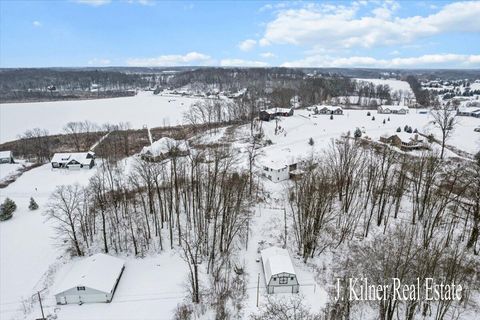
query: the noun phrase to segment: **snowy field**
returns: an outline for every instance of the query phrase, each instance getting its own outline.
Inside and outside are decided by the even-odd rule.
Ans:
[[[97,124],[126,122],[130,122],[133,128],[141,128],[145,125],[152,127],[168,125],[174,126],[183,123],[183,114],[196,99],[187,97],[154,95],[150,92],[141,92],[137,95],[132,97],[91,100],[24,103],[0,104],[0,143],[17,139],[18,135],[29,129],[38,128],[47,129],[51,134],[62,133],[64,125],[71,121],[81,121],[88,120]]]
[[[265,134],[265,139],[270,139],[274,144],[263,149],[265,157],[271,160],[280,162],[293,160],[310,155],[311,153],[325,149],[332,139],[350,131],[352,135],[357,127],[365,131],[363,137],[367,136],[376,142],[384,134],[394,135],[398,127],[403,128],[408,125],[422,133],[427,134],[432,133],[439,138],[439,132],[431,123],[432,119],[429,114],[421,114],[412,109],[408,115],[393,115],[379,114],[375,111],[371,111],[371,116],[367,116],[367,111],[355,110],[344,110],[344,115],[336,115],[332,121],[329,115],[314,115],[305,110],[297,110],[293,116],[281,118],[279,124],[282,128],[279,134],[275,135],[275,121],[262,123]],[[480,133],[474,132],[474,128],[480,125],[480,119],[469,117],[458,117],[459,123],[448,143],[464,151],[474,154],[480,150]],[[308,142],[310,136],[314,141],[314,145],[310,146]],[[375,116],[375,121],[372,121],[372,116]],[[382,123],[385,118],[385,124]]]
[[[360,81],[370,82],[376,85],[388,85],[392,91],[401,91],[408,92],[412,94],[414,94],[413,93],[408,82],[394,79],[370,79],[356,78],[353,80]]]
[[[78,183],[84,185],[93,174],[95,170],[66,171],[60,170],[52,171],[50,163],[26,172],[13,183],[4,189],[0,189],[0,203],[8,196],[17,203],[17,209],[11,219],[0,223],[0,319],[10,319],[21,307],[22,301],[30,298],[35,291],[43,289],[47,280],[44,276],[50,267],[64,252],[57,247],[58,243],[55,239],[55,233],[50,222],[46,222],[42,213],[50,195],[57,185]],[[29,211],[28,206],[30,197],[34,197],[39,206],[37,211]]]
[[[23,163],[16,163],[12,164],[8,163],[4,163],[0,164],[0,182],[7,179],[12,176],[16,175],[19,172],[17,171],[21,169],[25,166],[24,165]]]

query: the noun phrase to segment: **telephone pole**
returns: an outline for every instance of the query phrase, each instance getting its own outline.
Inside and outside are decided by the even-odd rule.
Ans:
[[[259,301],[259,289],[260,277],[260,273],[258,273],[257,288],[257,295],[256,306],[258,309]]]

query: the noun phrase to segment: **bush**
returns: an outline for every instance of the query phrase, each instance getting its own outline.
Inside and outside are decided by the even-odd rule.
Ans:
[[[33,197],[32,198],[31,196],[29,205],[28,209],[34,211],[32,210],[37,210],[39,206],[38,205],[35,201]]]
[[[312,137],[311,136],[308,142],[309,145],[312,146],[314,145],[314,141]]]
[[[372,119],[372,121],[375,121],[375,116],[373,116]]]
[[[367,112],[367,116],[371,116],[371,113],[369,112]]]
[[[330,116],[330,120],[333,120],[334,119],[333,114]]]
[[[387,121],[390,121],[390,118],[388,116]]]
[[[397,132],[401,132],[402,131],[400,127],[398,127],[396,131]]]
[[[385,118],[383,121],[383,124],[387,123],[386,122]]]
[[[14,201],[8,198],[7,197],[2,205],[0,205],[0,221],[2,221],[10,219],[12,216],[17,207]]]

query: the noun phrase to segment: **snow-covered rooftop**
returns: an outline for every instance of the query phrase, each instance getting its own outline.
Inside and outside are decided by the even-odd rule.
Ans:
[[[271,108],[264,110],[264,111],[270,114],[284,113],[288,113],[292,110],[289,108]]]
[[[318,105],[317,108],[319,110],[326,109],[330,111],[343,110],[342,107],[338,106],[322,105]]]
[[[66,274],[65,278],[58,284],[54,294],[58,294],[80,286],[86,287],[104,292],[110,293],[123,269],[125,262],[118,258],[106,254],[98,253],[74,264],[70,271]]]
[[[12,156],[12,152],[10,151],[0,151],[0,158],[10,158]]]
[[[289,254],[287,250],[277,247],[271,247],[261,251],[262,262],[264,267],[265,278],[268,282],[272,275],[275,275],[281,273],[285,273],[296,274]]]
[[[70,153],[55,153],[52,158],[51,161],[53,163],[67,163],[73,160],[75,160],[80,163],[84,165],[89,165],[91,161],[91,157],[89,158],[88,159],[88,155],[94,156],[94,152],[74,152]]]
[[[383,106],[379,106],[379,108],[393,110],[399,111],[400,110],[409,110],[409,107],[404,105],[381,105]]]
[[[186,141],[182,140],[175,140],[171,138],[167,137],[163,137],[149,146],[143,147],[141,154],[149,153],[154,156],[159,156],[167,153],[174,147],[181,151],[188,151],[188,145]]]

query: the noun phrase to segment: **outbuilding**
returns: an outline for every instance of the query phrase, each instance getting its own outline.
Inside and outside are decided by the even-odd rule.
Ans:
[[[0,151],[0,163],[14,163],[14,160],[12,151]]]
[[[266,285],[267,293],[271,294],[276,293],[299,293],[299,284],[288,250],[277,247],[271,247],[261,251],[262,262]]]
[[[86,168],[91,169],[95,164],[95,154],[90,151],[88,152],[83,152],[61,153],[55,153],[51,161],[52,168],[78,169],[82,168]]]
[[[99,253],[89,257],[81,261],[75,263],[59,284],[56,286],[55,297],[57,304],[71,304],[94,303],[104,302],[105,303],[111,302],[116,289],[124,269],[125,265],[124,261],[118,258],[108,255]]]

